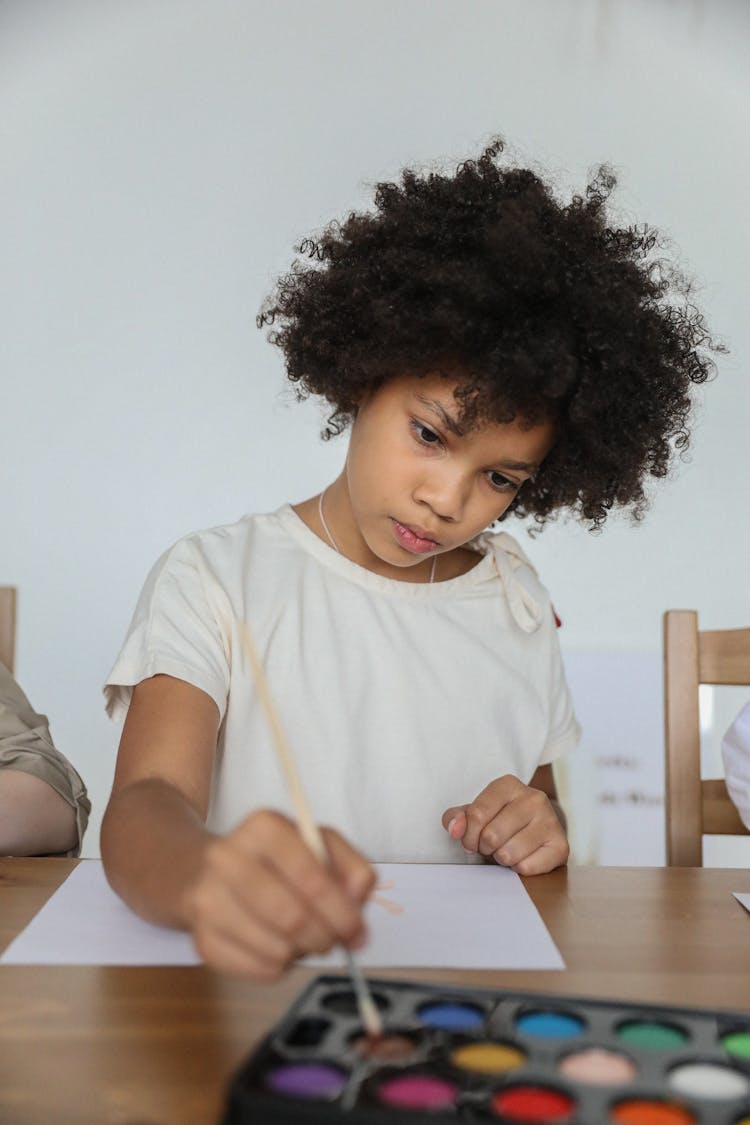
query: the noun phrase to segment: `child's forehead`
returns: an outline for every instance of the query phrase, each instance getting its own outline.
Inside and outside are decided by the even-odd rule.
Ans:
[[[472,387],[468,378],[448,377],[438,372],[421,376],[408,376],[399,381],[399,394],[405,403],[419,413],[427,423],[437,423],[467,445],[481,447],[485,455],[500,447],[507,453],[514,450],[518,458],[520,468],[541,463],[554,441],[556,428],[552,418],[529,420],[508,405],[503,407],[499,417],[483,412],[474,397],[460,393]]]
[[[464,403],[471,379],[467,372],[451,369],[433,368],[423,372],[396,374],[391,382],[407,396],[412,396],[423,403],[431,405],[437,403],[444,409],[457,417],[464,412]]]
[[[512,401],[509,395],[504,395],[496,387],[491,395],[466,372],[436,370],[420,374],[397,377],[399,388],[404,397],[440,417],[447,428],[458,436],[464,436],[499,426],[515,425],[522,430],[529,430],[540,423],[554,420],[550,410],[540,409],[537,416],[529,418]]]

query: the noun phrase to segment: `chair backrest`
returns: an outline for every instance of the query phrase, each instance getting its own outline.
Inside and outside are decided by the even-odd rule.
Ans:
[[[703,684],[726,685],[750,685],[750,628],[699,632],[697,611],[673,610],[664,614],[665,758],[666,838],[667,864],[671,866],[702,866],[702,834],[741,835],[749,834],[729,796],[723,779],[701,779],[699,686]]]
[[[16,629],[16,612],[17,592],[15,587],[0,586],[0,660],[12,673],[14,669],[15,645]]]

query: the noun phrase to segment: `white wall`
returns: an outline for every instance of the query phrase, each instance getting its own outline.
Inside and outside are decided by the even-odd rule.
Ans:
[[[17,675],[37,706],[49,713],[56,738],[87,779],[96,808],[85,852],[97,854],[99,821],[111,779],[118,732],[103,716],[99,691],[125,631],[142,580],[155,557],[181,533],[309,495],[336,473],[345,446],[318,442],[318,409],[294,405],[284,390],[280,358],[254,327],[254,313],[298,238],[349,208],[367,205],[372,182],[396,176],[402,164],[463,159],[500,130],[520,153],[580,188],[590,167],[610,160],[622,174],[618,202],[624,218],[645,219],[671,233],[704,287],[699,299],[732,352],[716,382],[705,388],[691,462],[658,491],[650,517],[636,530],[617,520],[598,538],[572,526],[553,526],[529,547],[565,620],[563,639],[568,652],[659,652],[660,615],[667,606],[699,606],[705,622],[719,628],[750,619],[747,575],[750,535],[744,455],[750,418],[747,219],[750,8],[741,0],[316,0],[130,0],[6,0],[0,8],[0,401],[3,479],[0,495],[0,582],[20,586]],[[637,706],[614,677],[609,686],[612,709]]]

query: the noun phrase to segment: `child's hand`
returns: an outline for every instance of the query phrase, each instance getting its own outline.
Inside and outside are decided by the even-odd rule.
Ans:
[[[529,787],[512,775],[506,775],[492,781],[471,804],[450,808],[442,815],[442,823],[453,839],[460,841],[466,851],[492,857],[499,864],[510,867],[522,876],[547,872],[566,863],[569,855],[569,846],[565,832],[549,797],[540,790]]]
[[[333,830],[322,830],[331,865],[324,867],[305,844],[291,820],[277,812],[263,810],[250,815],[230,834],[209,839],[199,876],[186,895],[185,915],[198,951],[207,965],[262,981],[277,980],[295,959],[310,952],[323,953],[338,943],[356,948],[367,939],[361,911],[376,878],[370,864]]]

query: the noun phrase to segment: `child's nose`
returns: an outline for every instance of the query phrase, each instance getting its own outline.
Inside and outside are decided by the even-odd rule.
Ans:
[[[423,480],[415,491],[415,500],[428,505],[436,515],[443,519],[455,522],[461,519],[469,494],[469,486],[467,481],[457,474],[441,472],[436,470]]]

